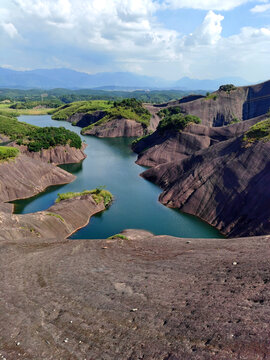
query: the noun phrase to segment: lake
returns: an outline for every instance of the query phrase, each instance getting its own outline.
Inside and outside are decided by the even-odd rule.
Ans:
[[[147,230],[157,235],[168,235],[191,238],[224,238],[221,234],[214,228],[197,218],[166,207],[157,201],[162,189],[138,176],[146,169],[135,164],[137,155],[132,152],[130,145],[133,139],[123,138],[109,138],[105,139],[79,135],[87,144],[86,150],[87,158],[80,164],[61,165],[64,169],[76,175],[76,180],[72,183],[60,186],[53,186],[37,196],[24,200],[15,201],[15,213],[29,213],[44,210],[53,205],[58,193],[73,191],[81,191],[103,186],[113,194],[114,200],[109,209],[92,217],[89,224],[72,235],[71,239],[91,239],[106,238],[125,229],[142,229]],[[52,120],[49,115],[42,116],[20,116],[18,120],[31,124],[41,126],[62,126],[79,134],[81,129],[67,122]]]

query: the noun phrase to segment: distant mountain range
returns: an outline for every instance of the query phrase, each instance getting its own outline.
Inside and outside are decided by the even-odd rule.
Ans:
[[[128,72],[108,72],[93,74],[92,75],[85,73],[63,68],[57,69],[41,69],[26,71],[17,71],[4,68],[0,68],[0,88],[8,88],[27,89],[34,88],[51,89],[55,88],[78,89],[99,89],[112,90],[163,89],[196,90],[216,90],[221,85],[231,83],[238,86],[249,84],[243,79],[238,77],[226,78],[221,78],[213,80],[200,80],[184,77],[176,81],[167,81],[157,77],[151,77],[139,75]]]

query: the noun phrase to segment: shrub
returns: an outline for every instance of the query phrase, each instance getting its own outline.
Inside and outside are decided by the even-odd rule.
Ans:
[[[19,150],[17,148],[11,147],[0,146],[0,160],[5,160],[14,158],[19,154]]]
[[[219,91],[226,91],[227,93],[231,93],[229,92],[237,89],[235,85],[231,84],[225,84],[227,85],[222,85],[219,87]]]
[[[158,115],[162,118],[176,114],[182,113],[181,107],[179,106],[175,106],[177,107],[170,107],[163,109],[158,112]]]
[[[56,200],[56,204],[63,200],[66,200],[85,195],[91,194],[94,200],[97,204],[101,203],[103,201],[106,208],[109,206],[113,199],[113,198],[112,194],[108,191],[103,188],[105,187],[98,187],[98,188],[91,190],[85,190],[81,192],[70,192],[59,194]]]
[[[109,237],[108,239],[117,239],[128,240],[128,238],[124,235],[120,234],[116,234],[114,235]]]
[[[251,127],[245,134],[243,138],[244,141],[247,142],[252,143],[256,141],[262,141],[266,142],[270,141],[270,119],[266,119],[266,120],[259,122]]]
[[[191,115],[186,115],[179,113],[180,114],[176,114],[169,116],[165,116],[160,122],[157,128],[159,131],[163,131],[171,129],[180,131],[184,129],[189,123],[193,123],[197,124],[201,123],[201,121],[199,117]]]

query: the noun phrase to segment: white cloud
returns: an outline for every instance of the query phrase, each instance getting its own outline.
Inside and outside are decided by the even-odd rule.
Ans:
[[[256,13],[260,13],[265,12],[269,10],[270,10],[270,4],[265,4],[263,5],[256,5],[253,9],[252,7],[251,12]]]
[[[223,10],[231,10],[250,1],[251,0],[227,0],[223,1],[219,0],[165,0],[166,5],[171,8],[176,9],[186,8],[191,9],[212,10],[222,11]]]
[[[14,3],[21,8],[24,12],[44,19],[48,19],[52,24],[65,23],[69,21],[72,17],[72,8],[71,4],[69,0],[58,0],[54,1],[48,0],[47,1],[41,0],[14,0]]]
[[[12,38],[16,37],[18,34],[18,32],[15,26],[11,23],[2,23],[1,25],[5,32]]]
[[[236,75],[248,77],[253,73],[263,79],[266,75],[270,58],[270,28],[264,26],[259,28],[245,27],[237,34],[226,38],[222,37],[222,17],[217,11],[233,9],[249,0],[228,0],[223,2],[214,0],[76,0],[11,0],[13,8],[7,6],[5,11],[0,9],[0,24],[11,37],[20,33],[22,41],[16,41],[16,49],[5,35],[6,46],[10,51],[2,51],[0,55],[0,63],[15,63],[16,59],[21,58],[17,66],[29,66],[29,58],[33,67],[49,67],[65,65],[75,68],[80,68],[89,72],[122,70],[127,69],[150,75],[159,75],[171,78],[178,78],[183,75],[201,78],[211,78],[226,75]],[[155,17],[158,8],[162,13],[162,4],[171,9],[180,8],[204,9],[208,11],[201,24],[195,24],[191,35],[185,35],[160,24]],[[269,4],[263,0],[257,0],[261,7]],[[23,56],[18,56],[20,50]]]
[[[59,40],[70,45],[81,48],[96,51],[100,51],[109,53],[113,56],[121,56],[127,59],[139,53],[146,59],[175,57],[173,49],[175,43],[178,35],[176,31],[167,29],[158,24],[155,20],[153,16],[158,7],[158,3],[152,0],[91,0],[87,1],[83,0],[60,0],[56,1],[50,0],[14,0],[17,6],[24,13],[34,19],[39,23],[38,31],[48,32],[54,39],[56,34],[54,28],[57,27],[57,36]]]
[[[205,17],[202,24],[196,29],[194,33],[186,37],[185,42],[186,45],[193,45],[197,44],[204,45],[214,45],[220,40],[221,36],[222,28],[221,23],[224,18],[222,15],[216,14],[212,11],[209,11]]]

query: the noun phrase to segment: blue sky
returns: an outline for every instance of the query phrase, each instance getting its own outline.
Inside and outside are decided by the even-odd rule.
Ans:
[[[1,45],[0,66],[15,69],[28,69],[65,67],[90,73],[109,71],[129,71],[151,76],[159,76],[166,79],[175,80],[185,76],[202,79],[229,76],[240,76],[252,82],[270,79],[270,0],[227,0],[223,2],[219,0],[12,0],[0,0],[0,39]]]

